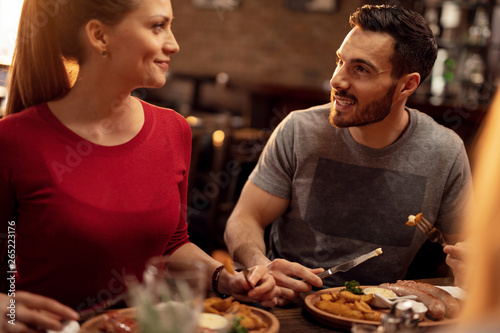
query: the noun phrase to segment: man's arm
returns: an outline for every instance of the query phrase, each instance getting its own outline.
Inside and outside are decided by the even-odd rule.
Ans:
[[[275,196],[263,190],[249,180],[245,185],[236,206],[227,223],[225,234],[225,241],[231,255],[235,261],[247,267],[258,265],[267,265],[269,272],[274,278],[281,291],[280,299],[277,305],[283,305],[289,300],[296,298],[299,293],[308,293],[311,289],[311,285],[322,287],[322,281],[316,274],[324,269],[310,269],[298,263],[288,261],[284,259],[277,259],[272,262],[266,257],[266,246],[264,238],[265,228],[284,213],[289,204],[289,200]],[[295,278],[300,278],[308,282],[306,283]]]
[[[224,236],[229,252],[235,261],[247,267],[251,267],[257,265],[267,265],[271,262],[266,256],[266,246],[264,238],[265,228],[284,213],[289,204],[289,199],[281,198],[270,193],[262,189],[249,180],[245,184],[236,206],[228,220]]]

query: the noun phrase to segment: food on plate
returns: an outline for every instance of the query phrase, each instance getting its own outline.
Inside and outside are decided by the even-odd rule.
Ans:
[[[417,296],[417,300],[423,303],[428,308],[427,315],[437,320],[444,318],[446,312],[444,302],[438,298],[426,292],[416,288],[400,284],[394,283],[386,283],[379,285],[379,287],[391,290],[396,293],[397,296],[413,295]]]
[[[204,300],[204,312],[209,313],[213,313],[221,315],[225,313],[231,306],[233,302],[234,298],[230,297],[224,299],[216,297],[211,297]]]
[[[415,215],[409,215],[408,217],[408,221],[406,223],[407,226],[414,226],[418,223],[420,223],[422,217],[422,213],[418,213],[415,217]]]
[[[269,326],[259,315],[253,312],[251,307],[240,303],[238,301],[234,301],[233,297],[223,299],[216,297],[210,297],[205,300],[204,305],[204,312],[218,314],[224,316],[231,324],[238,320],[240,326],[249,330],[257,330],[265,328]]]
[[[403,311],[405,311],[410,305],[414,315],[413,319],[423,320],[428,310],[426,306],[422,303],[417,301],[411,300],[407,300],[400,302],[396,303],[396,310]]]
[[[359,295],[363,294],[363,290],[360,288],[359,287],[360,285],[358,281],[354,280],[350,281],[346,281],[344,284],[346,288],[344,289],[354,294]]]
[[[373,294],[377,293],[389,299],[397,297],[397,295],[392,291],[391,290],[377,287],[368,287],[370,288],[366,288],[363,290],[365,294]]]
[[[330,313],[348,318],[357,319],[361,320],[364,319],[363,313],[350,307],[344,303],[338,302],[334,302],[323,300],[316,305],[319,309]]]
[[[234,275],[236,273],[233,266],[233,262],[231,258],[226,258],[224,262],[224,268],[232,275]]]
[[[363,301],[369,303],[371,303],[373,299],[373,295],[361,295],[355,294],[346,290],[340,290],[338,294],[339,297],[344,299],[349,303],[353,303],[357,301]]]
[[[223,264],[224,268],[231,274],[235,274],[236,272],[234,269],[234,264],[232,259],[228,252],[224,250],[214,250],[211,254],[212,257],[216,260]]]
[[[100,332],[113,333],[135,333],[139,332],[139,325],[136,320],[119,312],[120,311],[113,310],[106,313],[102,322],[99,328]]]
[[[199,324],[199,329],[198,333],[209,333],[226,332],[229,325],[228,320],[224,317],[220,315],[212,313],[202,313],[200,317]]]
[[[460,306],[459,301],[446,291],[442,289],[427,283],[423,283],[409,280],[400,280],[396,283],[406,286],[412,287],[428,293],[434,296],[443,301],[445,308],[445,316],[448,318],[454,318],[458,316],[460,311]]]
[[[321,293],[319,302],[314,305],[321,310],[333,314],[348,318],[363,320],[380,321],[382,313],[372,309],[370,304],[373,300],[373,294],[364,295],[358,295],[346,290],[342,290],[336,293]]]

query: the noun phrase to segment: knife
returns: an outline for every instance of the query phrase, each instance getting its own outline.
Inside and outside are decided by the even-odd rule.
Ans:
[[[377,249],[344,263],[333,267],[316,275],[322,279],[323,279],[332,275],[338,272],[345,272],[360,264],[369,259],[382,254],[382,248],[377,248]]]
[[[78,311],[80,317],[79,321],[82,322],[101,314],[108,312],[110,308],[122,302],[125,302],[128,298],[128,292],[124,292],[116,296],[91,307]]]

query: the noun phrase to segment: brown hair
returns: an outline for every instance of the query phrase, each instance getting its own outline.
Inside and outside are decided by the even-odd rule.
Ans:
[[[423,82],[430,74],[437,56],[437,44],[433,34],[425,20],[421,15],[416,12],[407,10],[399,7],[386,5],[364,5],[350,16],[350,24],[352,28],[357,27],[367,31],[387,33],[395,40],[394,52],[391,58],[393,69],[391,74],[393,78],[398,79],[404,75],[409,73],[418,72],[421,78],[420,82]]]
[[[5,115],[15,113],[34,105],[49,101],[68,92],[71,86],[70,73],[68,65],[72,62],[80,64],[84,61],[84,52],[80,34],[85,24],[92,19],[97,19],[106,24],[113,25],[119,22],[125,14],[139,6],[140,0],[25,0],[22,9],[13,61],[10,70],[7,105]]]

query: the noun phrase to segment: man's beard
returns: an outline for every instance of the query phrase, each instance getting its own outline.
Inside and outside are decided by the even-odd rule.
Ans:
[[[350,112],[346,115],[336,110],[334,106],[334,95],[341,97],[349,98],[358,103],[358,99],[356,97],[349,94],[345,91],[339,91],[336,93],[332,89],[331,98],[332,104],[329,119],[331,124],[336,127],[342,128],[363,126],[379,122],[386,118],[390,113],[392,106],[392,99],[397,86],[395,82],[389,89],[387,93],[379,99],[372,102],[362,109],[358,109],[354,114]]]

